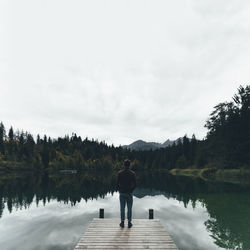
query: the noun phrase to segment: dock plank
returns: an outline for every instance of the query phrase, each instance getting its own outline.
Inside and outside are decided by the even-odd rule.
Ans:
[[[78,243],[75,248],[75,250],[88,249],[130,249],[167,249],[176,250],[177,248],[171,237],[164,228],[161,224],[159,220],[155,219],[154,220],[138,219],[133,220],[133,227],[129,229],[126,224],[124,228],[119,228],[119,219],[93,219],[84,235],[80,239]]]

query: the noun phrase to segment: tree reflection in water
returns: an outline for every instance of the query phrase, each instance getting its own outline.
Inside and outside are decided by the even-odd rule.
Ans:
[[[145,195],[163,194],[168,198],[173,198],[184,203],[185,208],[190,202],[194,209],[197,202],[201,202],[211,217],[205,223],[206,227],[217,246],[227,249],[250,249],[250,242],[249,238],[250,232],[250,198],[248,195],[249,185],[244,184],[234,184],[223,182],[219,182],[204,180],[200,178],[195,178],[180,176],[174,176],[160,172],[152,172],[148,173],[143,172],[137,173],[138,185],[141,189],[135,192],[135,196],[142,197]],[[87,172],[79,174],[55,174],[48,176],[48,174],[39,175],[31,173],[19,176],[15,175],[4,176],[0,180],[0,218],[5,208],[11,213],[13,209],[18,209],[27,208],[35,201],[38,206],[41,202],[44,205],[52,200],[60,202],[69,203],[73,206],[82,199],[87,200],[105,196],[108,193],[112,193],[116,191],[115,184],[116,173],[108,172]]]

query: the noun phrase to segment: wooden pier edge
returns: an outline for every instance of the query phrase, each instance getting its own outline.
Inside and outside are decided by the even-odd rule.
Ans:
[[[99,217],[102,213],[103,218],[95,218],[92,221],[89,225],[87,230],[81,238],[75,248],[75,250],[92,249],[136,249],[172,249],[170,250],[178,249],[175,244],[171,237],[167,232],[158,219],[133,219],[133,224],[132,228],[128,228],[126,224],[124,228],[119,228],[120,219],[104,219],[104,214],[104,210],[99,213]]]
[[[149,219],[154,219],[154,210],[153,209],[149,209]],[[105,209],[101,208],[99,210],[99,218],[102,218],[103,220],[104,216],[104,210]]]

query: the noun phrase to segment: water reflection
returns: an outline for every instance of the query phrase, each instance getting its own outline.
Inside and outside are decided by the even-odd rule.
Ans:
[[[72,249],[92,218],[97,217],[99,207],[105,207],[105,217],[119,217],[118,195],[115,191],[115,173],[83,173],[79,175],[45,175],[41,176],[33,175],[18,176],[0,179],[0,227],[0,249],[14,249],[21,246],[25,249]],[[159,218],[168,231],[173,237],[179,249],[250,249],[249,235],[250,221],[250,199],[248,194],[249,186],[220,182],[215,182],[183,177],[176,177],[161,173],[138,173],[138,187],[134,194],[134,218],[147,218],[148,207],[155,209],[155,216]]]

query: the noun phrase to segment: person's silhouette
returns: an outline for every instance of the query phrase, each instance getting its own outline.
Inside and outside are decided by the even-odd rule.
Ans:
[[[128,227],[131,228],[132,226],[132,212],[133,198],[132,193],[136,186],[136,177],[135,172],[129,169],[130,165],[130,160],[126,159],[125,161],[124,159],[124,169],[119,171],[117,177],[117,188],[120,194],[119,198],[120,200],[120,212],[121,220],[120,227],[124,228],[125,214],[125,207],[127,203],[127,211]]]

